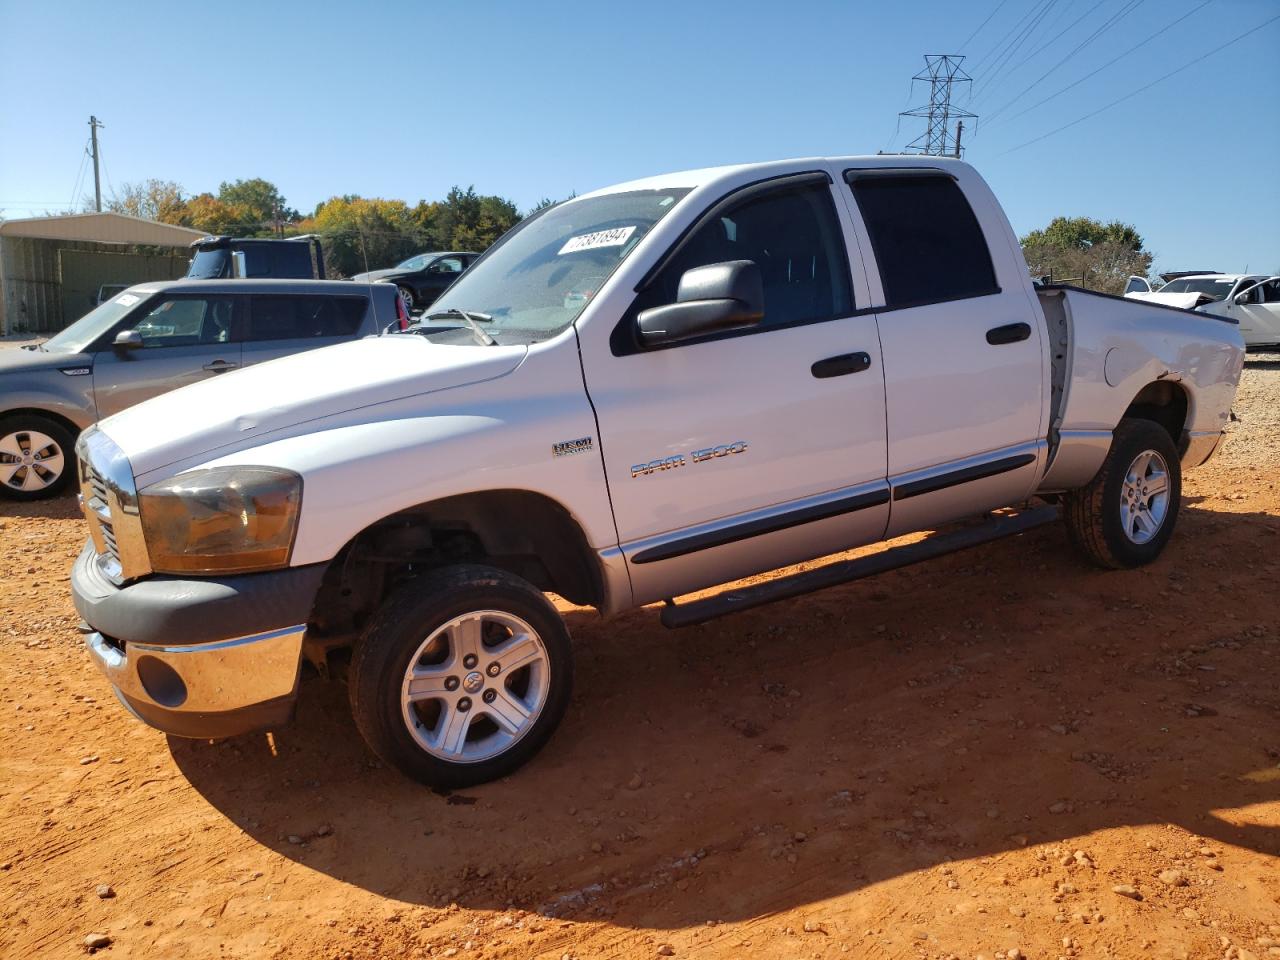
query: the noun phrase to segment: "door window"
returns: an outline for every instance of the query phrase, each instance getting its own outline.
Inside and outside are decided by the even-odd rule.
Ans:
[[[349,336],[356,332],[364,316],[367,301],[361,297],[266,295],[250,297],[249,321],[246,339],[251,342]]]
[[[860,176],[851,172],[851,186],[867,228],[880,273],[887,307],[897,308],[999,293],[991,257],[981,226],[958,184],[947,175],[921,176],[916,174]]]
[[[144,348],[155,348],[225,343],[233,340],[232,329],[234,306],[230,297],[178,297],[164,299],[149,311],[132,328],[141,335]]]
[[[1280,303],[1280,279],[1269,281],[1262,286],[1262,295],[1264,303]]]
[[[827,183],[823,182],[782,187],[765,193],[757,193],[716,212],[701,224],[634,303],[631,316],[650,307],[674,303],[682,274],[695,267],[735,260],[749,260],[759,265],[763,279],[765,316],[759,328],[776,328],[846,316],[854,310],[851,283],[841,227]]]
[[[462,272],[463,268],[463,264],[460,258],[454,257],[449,257],[438,260],[429,267],[427,272],[433,274],[456,274]]]

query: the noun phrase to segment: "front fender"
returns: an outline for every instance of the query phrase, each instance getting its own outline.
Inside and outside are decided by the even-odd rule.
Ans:
[[[7,379],[0,382],[0,417],[17,410],[54,414],[74,424],[77,430],[82,430],[93,424],[96,419],[92,374],[69,376],[58,370],[41,373],[42,381],[52,376],[67,380],[66,384],[55,383],[58,389],[52,389],[45,382],[33,383],[22,374],[12,375],[13,382]]]

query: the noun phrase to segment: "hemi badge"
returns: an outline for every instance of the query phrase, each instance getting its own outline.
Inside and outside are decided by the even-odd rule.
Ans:
[[[593,449],[593,438],[589,436],[573,440],[553,443],[553,456],[558,457],[569,456],[589,452]]]

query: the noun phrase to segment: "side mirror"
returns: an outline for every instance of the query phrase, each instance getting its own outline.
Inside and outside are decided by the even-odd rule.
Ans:
[[[754,261],[738,260],[698,267],[685,271],[680,280],[675,304],[643,310],[637,318],[638,338],[644,346],[654,346],[686,340],[725,330],[754,326],[764,318],[763,280],[759,266]]]
[[[119,351],[129,351],[143,347],[143,339],[141,334],[136,330],[121,330],[116,336],[112,344],[113,348]]]
[[[1251,294],[1250,292],[1244,292],[1236,295],[1233,299],[1236,305],[1243,305],[1248,304]]]

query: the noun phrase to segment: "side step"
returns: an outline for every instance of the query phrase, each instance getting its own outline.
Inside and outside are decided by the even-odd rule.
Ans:
[[[1060,515],[1056,506],[1042,506],[1015,514],[1000,514],[980,524],[933,535],[923,540],[852,560],[840,561],[818,568],[678,605],[671,601],[661,610],[661,624],[672,629],[700,624],[724,615],[795,597],[829,587],[857,580],[1022,533],[1056,521]]]

